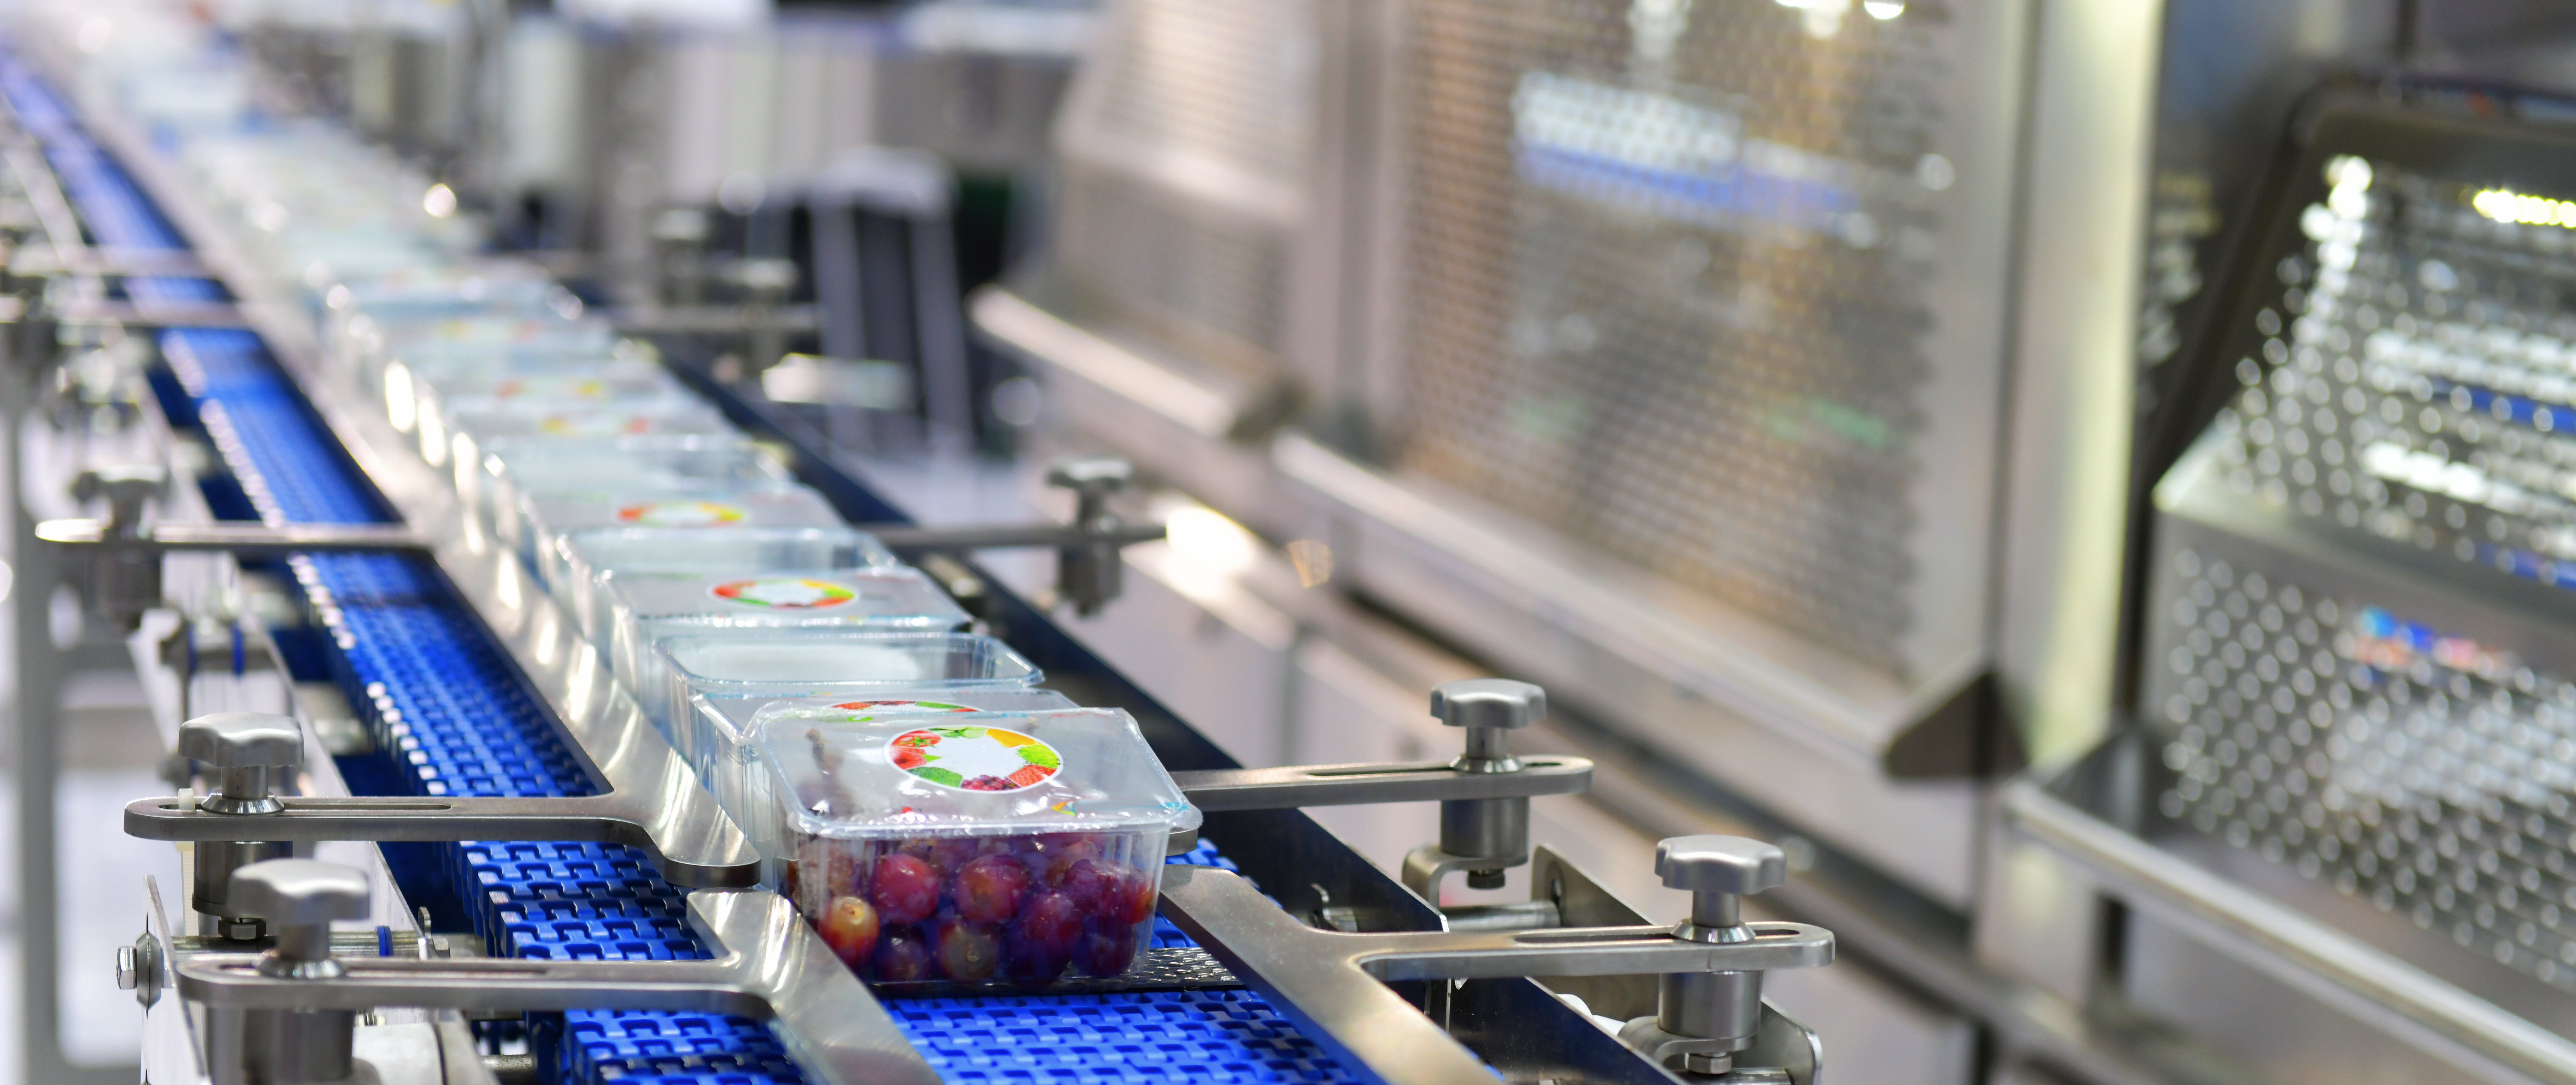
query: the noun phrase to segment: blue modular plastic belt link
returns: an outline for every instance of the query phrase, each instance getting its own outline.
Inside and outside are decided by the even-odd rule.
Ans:
[[[334,675],[409,789],[431,795],[571,795],[588,793],[590,782],[490,636],[436,568],[417,556],[329,554],[294,557],[291,568],[331,635]],[[1193,1081],[1336,1082],[1353,1080],[1253,994],[1240,990],[892,1001],[905,1034],[950,1081],[1124,1083]],[[550,959],[692,959],[708,953],[686,925],[682,892],[657,878],[642,852],[618,845],[531,842],[437,845],[438,870],[405,872],[409,892],[444,889],[494,954]],[[174,423],[199,422],[264,521],[386,522],[387,509],[256,336],[239,330],[170,329],[160,345],[186,401],[168,403]],[[563,1015],[553,1063],[565,1082],[784,1085],[805,1080],[768,1029],[745,1018],[651,1011],[572,1011]],[[180,250],[186,244],[121,168],[88,138],[55,95],[13,59],[0,57],[0,91],[39,140],[71,199],[103,245]],[[190,278],[131,278],[124,287],[137,300],[206,301],[225,296],[218,283]],[[1234,868],[1208,842],[1173,862]],[[1152,946],[1189,945],[1187,937],[1158,916]]]

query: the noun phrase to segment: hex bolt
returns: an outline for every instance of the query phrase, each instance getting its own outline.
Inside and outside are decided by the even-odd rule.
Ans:
[[[243,910],[261,917],[276,933],[275,945],[258,959],[258,973],[274,978],[325,982],[345,975],[345,969],[330,953],[330,924],[336,920],[356,920],[368,917],[370,892],[364,873],[345,865],[305,859],[274,859],[243,867],[232,875],[231,895]],[[246,1080],[254,1082],[337,1082],[349,1079],[356,1010],[251,1009],[241,1012],[239,1048],[228,1055],[239,1060]]]
[[[200,802],[202,810],[233,817],[278,814],[285,806],[273,793],[276,772],[293,769],[303,764],[303,735],[296,719],[271,713],[228,712],[198,717],[180,726],[177,750],[181,756],[210,765],[221,773],[220,789]],[[191,907],[212,919],[213,933],[232,940],[254,940],[262,935],[260,915],[230,898],[236,872],[251,865],[291,855],[291,843],[272,841],[202,841],[196,845]]]
[[[1756,935],[1741,922],[1741,897],[1783,885],[1787,869],[1786,855],[1778,846],[1741,837],[1707,835],[1666,839],[1657,845],[1656,873],[1666,887],[1692,892],[1692,916],[1672,929],[1676,939],[1723,944],[1751,941]],[[1671,973],[1659,977],[1657,1027],[1677,1037],[1719,1041],[1725,1052],[1694,1052],[1684,1056],[1684,1068],[1699,1073],[1723,1073],[1732,1067],[1731,1053],[1752,1045],[1760,1026],[1762,972]]]
[[[116,953],[116,984],[119,990],[135,990],[139,985],[140,966],[138,954],[135,945],[118,946]]]
[[[1465,728],[1465,751],[1451,763],[1454,770],[1465,773],[1512,773],[1523,767],[1508,749],[1510,732],[1528,727],[1548,716],[1544,689],[1526,682],[1490,678],[1453,681],[1433,689],[1429,709],[1444,725]],[[1441,850],[1455,856],[1512,859],[1492,867],[1467,867],[1467,885],[1478,890],[1502,888],[1507,865],[1515,865],[1529,851],[1529,799],[1519,798],[1447,800],[1441,803]]]
[[[1115,456],[1070,456],[1051,461],[1045,475],[1048,485],[1072,490],[1077,499],[1074,525],[1088,534],[1107,534],[1123,526],[1108,505],[1110,498],[1133,483],[1135,471],[1131,462]],[[1123,560],[1116,542],[1100,542],[1059,549],[1057,592],[1060,598],[1073,603],[1079,615],[1090,616],[1123,591]]]

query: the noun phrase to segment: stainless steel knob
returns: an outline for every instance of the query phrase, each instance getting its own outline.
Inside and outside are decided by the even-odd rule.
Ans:
[[[284,805],[272,794],[275,770],[290,770],[303,765],[304,740],[299,722],[291,717],[271,713],[230,712],[205,715],[185,722],[179,730],[177,749],[182,756],[210,765],[222,772],[221,789],[202,803],[208,811],[230,814],[264,814],[280,812]]]
[[[276,935],[273,947],[260,957],[257,968],[261,975],[284,979],[326,981],[345,976],[346,970],[330,953],[330,926],[333,921],[365,919],[369,913],[369,886],[364,873],[344,865],[306,859],[276,859],[245,866],[233,874],[229,893],[243,909],[264,919]],[[355,1010],[260,1009],[243,1010],[237,1031],[219,1030],[209,1043],[210,1062],[240,1066],[240,1079],[257,1082],[337,1082],[351,1080]]]
[[[161,495],[166,489],[169,479],[167,470],[155,463],[105,466],[84,470],[74,481],[73,496],[82,501],[105,499],[111,508],[105,533],[112,537],[133,537],[141,532],[143,510],[148,501]]]
[[[1074,526],[1086,532],[1106,533],[1120,526],[1108,507],[1109,497],[1132,484],[1135,470],[1128,460],[1112,456],[1071,456],[1050,462],[1046,475],[1047,484],[1072,490],[1077,498]],[[1062,548],[1059,552],[1057,595],[1074,604],[1077,613],[1087,616],[1096,613],[1106,602],[1119,596],[1123,589],[1123,558],[1115,541]]]
[[[1511,772],[1521,767],[1509,752],[1509,732],[1529,727],[1548,716],[1547,700],[1542,686],[1505,679],[1484,678],[1455,681],[1438,686],[1431,692],[1430,712],[1445,725],[1466,728],[1466,749],[1455,767],[1464,772]]]
[[[266,975],[294,978],[332,978],[344,971],[330,956],[330,925],[333,921],[365,919],[369,913],[370,891],[365,875],[353,867],[311,859],[274,859],[245,866],[234,872],[229,896],[243,913],[263,919],[276,936],[275,947],[262,957],[259,970]]]
[[[1665,886],[1693,893],[1691,918],[1673,929],[1675,938],[1728,945],[1753,940],[1755,933],[1741,923],[1740,897],[1782,885],[1788,870],[1785,852],[1772,844],[1740,837],[1705,835],[1665,839],[1657,845],[1656,873]],[[1658,979],[1658,1013],[1651,1021],[1662,1036],[1686,1040],[1679,1053],[1683,1068],[1698,1073],[1723,1073],[1731,1068],[1734,1054],[1751,1045],[1760,1027],[1762,972],[1665,974]]]
[[[1741,896],[1765,891],[1783,885],[1787,870],[1786,853],[1775,845],[1747,838],[1717,835],[1669,838],[1659,843],[1655,863],[1656,874],[1666,887],[1699,893],[1710,892]]]

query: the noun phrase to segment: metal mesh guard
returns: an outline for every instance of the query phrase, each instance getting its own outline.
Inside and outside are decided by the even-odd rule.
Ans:
[[[1934,319],[1921,294],[1941,226],[1924,197],[1950,181],[1933,141],[1944,112],[1944,28],[1933,21],[1758,4],[1614,4],[1424,0],[1413,5],[1405,71],[1411,151],[1404,303],[1407,404],[1396,433],[1400,467],[1446,482],[1891,672],[1902,672],[1917,517],[1911,494],[1923,469],[1913,450],[1931,365],[1922,342]]]
[[[2296,569],[2243,570],[2183,548],[2161,558],[2149,700],[2171,731],[2164,760],[2182,776],[2159,800],[2163,813],[2563,990],[2576,991],[2576,886],[2569,872],[2570,790],[2576,788],[2576,687],[2494,648],[2354,598],[2320,598],[2298,586]],[[2278,260],[2279,304],[2256,312],[2257,350],[2236,366],[2243,389],[2213,427],[2219,481],[2248,500],[2297,512],[2319,529],[2364,534],[2563,588],[2576,581],[2576,382],[2576,322],[2559,309],[2576,280],[2576,233],[2554,219],[2558,205],[2344,156],[2325,165],[2328,195],[2302,210],[2299,247]]]

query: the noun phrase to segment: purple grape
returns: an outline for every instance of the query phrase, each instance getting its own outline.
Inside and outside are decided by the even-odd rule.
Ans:
[[[971,921],[982,923],[1004,923],[1016,916],[1032,880],[1028,870],[1016,857],[994,854],[979,857],[965,864],[955,876],[952,893],[959,914]]]
[[[918,926],[907,925],[886,926],[878,943],[873,961],[876,980],[883,982],[904,982],[932,979],[934,968],[934,956],[930,943]]]
[[[1074,964],[1087,974],[1098,977],[1112,977],[1123,973],[1134,960],[1138,945],[1138,933],[1134,926],[1118,924],[1102,919],[1094,919],[1086,928],[1075,949]]]
[[[942,969],[951,980],[974,981],[990,977],[1001,963],[1001,941],[999,928],[991,924],[973,922],[951,917],[940,925],[937,940],[937,956]]]
[[[941,880],[929,862],[910,854],[897,852],[877,859],[870,876],[868,897],[887,924],[915,923],[928,918],[938,910]]]
[[[1028,898],[1010,932],[1009,944],[1012,955],[1010,972],[1015,978],[1040,983],[1052,981],[1066,966],[1083,931],[1082,911],[1071,896],[1058,891],[1041,891]]]

